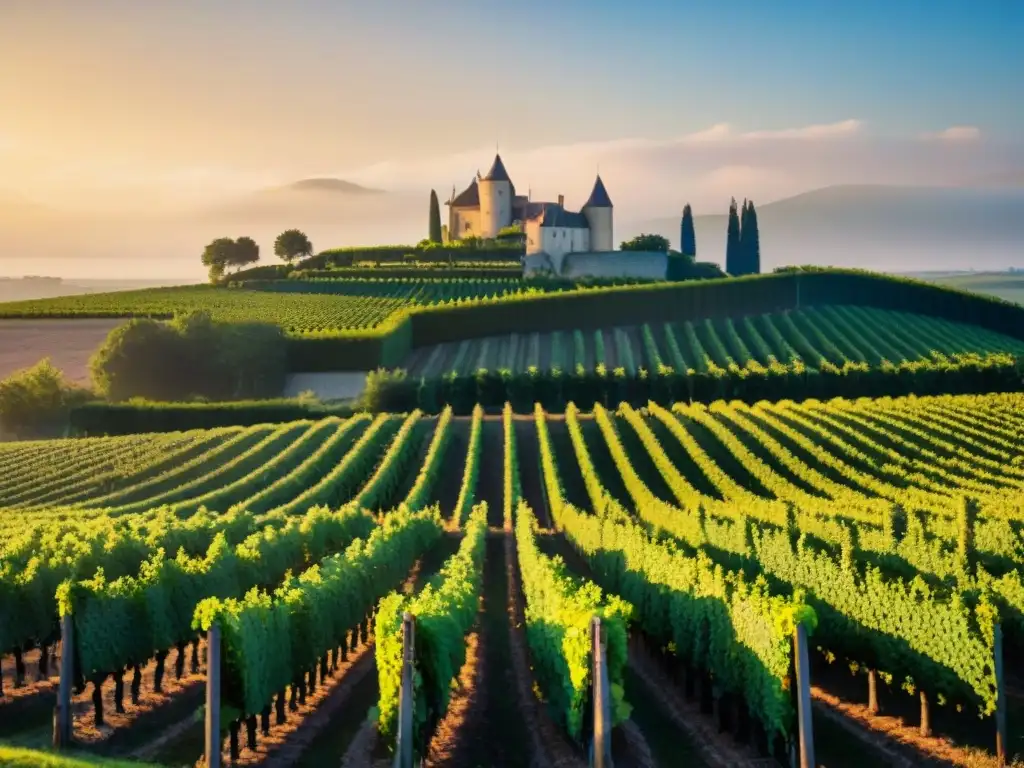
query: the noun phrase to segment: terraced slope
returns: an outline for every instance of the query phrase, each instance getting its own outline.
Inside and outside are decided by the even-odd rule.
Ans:
[[[636,375],[638,368],[653,372],[666,365],[676,371],[706,372],[716,367],[722,369],[790,364],[798,360],[814,370],[825,364],[842,367],[846,362],[876,367],[886,361],[895,364],[905,361],[939,360],[957,355],[1003,353],[1024,356],[1024,341],[973,326],[915,314],[855,306],[838,305],[751,316],[609,328],[592,331],[562,331],[481,338],[417,349],[403,366],[414,376],[437,377],[454,372],[468,376],[481,369],[518,372],[529,370],[591,371],[602,365],[608,371],[621,367],[627,375]]]

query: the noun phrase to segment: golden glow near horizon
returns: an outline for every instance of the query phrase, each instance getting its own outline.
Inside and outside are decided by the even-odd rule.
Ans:
[[[668,7],[635,9],[646,32],[642,49],[613,61],[599,52],[638,45],[612,17],[627,11],[609,6],[580,24],[539,29],[526,16],[503,20],[503,39],[517,41],[530,31],[538,48],[529,55],[518,42],[495,60],[495,12],[464,0],[433,4],[394,0],[375,4],[299,2],[141,3],[128,0],[0,2],[0,259],[52,258],[71,251],[102,259],[141,249],[155,259],[191,259],[208,239],[249,229],[264,239],[285,226],[308,226],[317,245],[391,242],[421,233],[425,194],[433,187],[443,198],[489,164],[497,141],[516,185],[548,200],[564,193],[570,206],[582,203],[599,164],[621,222],[676,216],[687,201],[700,213],[724,213],[732,196],[765,202],[823,186],[846,183],[947,184],[991,175],[1021,160],[1021,146],[1002,142],[983,120],[925,103],[917,117],[860,100],[844,105],[841,90],[819,99],[811,91],[788,94],[794,80],[769,67],[775,85],[740,98],[735,90],[752,86],[730,66],[712,76],[702,69],[701,36],[683,50],[650,45],[649,34],[663,35]],[[314,176],[332,176],[397,193],[391,209],[368,212],[352,201],[323,200],[320,212],[254,199],[258,191]],[[541,72],[525,102],[515,73]],[[691,9],[689,26],[717,28],[718,21]],[[580,17],[561,5],[549,13]]]

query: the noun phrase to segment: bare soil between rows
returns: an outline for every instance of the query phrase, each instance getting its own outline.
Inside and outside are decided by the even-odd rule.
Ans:
[[[48,358],[71,381],[81,384],[89,384],[89,359],[112,329],[124,323],[126,319],[20,319],[0,320],[0,378],[5,378],[14,372],[34,365],[44,358]]]

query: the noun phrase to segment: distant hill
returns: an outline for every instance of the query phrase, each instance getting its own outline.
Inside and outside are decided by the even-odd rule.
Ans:
[[[908,187],[877,185],[845,185],[819,189],[757,206],[763,268],[806,263],[867,268],[885,271],[949,271],[968,268],[998,270],[1024,265],[1024,187]],[[698,260],[724,262],[726,214],[702,215],[695,210]],[[661,233],[677,245],[679,237],[679,218],[659,218],[616,226],[618,240],[643,232]]]
[[[1024,305],[1024,273],[994,272],[968,273],[934,276],[920,276],[925,280],[956,288],[994,296]]]
[[[369,188],[345,180],[333,178],[311,178],[297,181],[273,191],[322,192],[358,195],[367,194],[382,194],[383,190]]]
[[[1006,187],[1024,187],[1024,168],[1008,170],[994,174],[976,178],[969,181],[968,184],[973,186]]]
[[[218,237],[249,235],[261,246],[262,261],[274,263],[273,241],[283,230],[297,227],[308,234],[316,250],[344,244],[413,243],[427,235],[428,193],[409,195],[372,189],[340,179],[302,179],[284,186],[245,193],[214,203],[202,202],[188,209],[154,207],[142,213],[111,210],[93,214],[52,209],[14,198],[0,198],[0,275],[38,274],[147,277],[158,278],[188,274],[200,279],[204,272],[198,258],[205,244]]]
[[[195,213],[194,221],[213,230],[217,227],[233,231],[250,233],[260,242],[272,242],[274,236],[287,228],[296,227],[308,233],[317,249],[339,243],[416,242],[426,234],[428,203],[427,196],[388,192],[363,186],[338,178],[309,178],[239,196],[224,203],[209,206]]]
[[[414,243],[427,234],[428,190],[412,193],[376,190],[338,178],[306,178],[281,186],[239,194],[217,203],[198,203],[191,209],[161,207],[89,213],[53,209],[11,196],[0,196],[0,274],[40,274],[131,277],[203,276],[199,256],[204,245],[216,237],[250,235],[260,245],[264,261],[271,261],[274,237],[292,226],[307,232],[317,250],[338,245]],[[1024,266],[1024,186],[991,183],[984,187],[910,187],[855,185],[829,187],[758,205],[763,269],[795,264],[858,267],[888,272],[977,270],[998,271]],[[724,264],[726,215],[705,215],[698,207],[695,221],[699,260]],[[628,221],[619,214],[615,222],[615,244],[642,232],[662,234],[678,245],[680,220],[677,216]]]

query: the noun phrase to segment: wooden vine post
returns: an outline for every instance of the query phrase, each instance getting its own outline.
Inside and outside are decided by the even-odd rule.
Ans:
[[[873,715],[877,715],[880,710],[878,701],[877,682],[877,671],[873,668],[869,668],[867,672],[868,682],[868,712]]]
[[[205,760],[208,768],[221,768],[220,713],[221,687],[221,634],[219,626],[212,624],[207,633],[207,674],[205,724]]]
[[[395,768],[413,768],[413,733],[415,638],[414,618],[410,612],[404,612],[402,620],[402,667],[396,747],[394,764]]]
[[[58,695],[57,702],[54,712],[54,717],[52,741],[55,748],[60,749],[67,748],[72,744],[73,732],[73,719],[71,707],[74,668],[74,628],[71,615],[66,614],[61,617],[61,641],[62,647]]]
[[[611,733],[612,729],[611,700],[607,662],[607,646],[600,617],[594,616],[591,623],[592,659],[593,740],[591,747],[591,764],[593,768],[612,768],[611,749]]]
[[[794,655],[796,675],[798,710],[799,762],[800,768],[816,768],[814,751],[810,683],[810,669],[807,633],[804,624],[797,624],[794,633]]]
[[[1007,765],[1007,719],[1005,687],[1003,664],[1003,642],[1001,624],[996,624],[994,630],[994,668],[996,680],[996,710],[995,714],[996,726],[996,751],[997,765],[1002,766]]]

